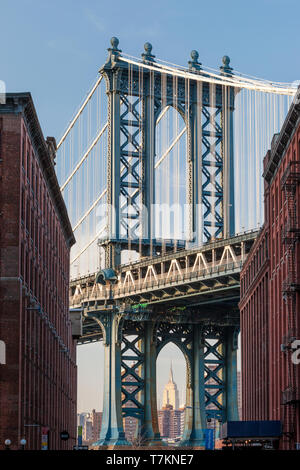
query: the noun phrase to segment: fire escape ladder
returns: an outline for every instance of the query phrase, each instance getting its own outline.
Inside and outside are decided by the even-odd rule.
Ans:
[[[286,262],[287,264],[287,276],[283,282],[282,293],[287,307],[288,321],[288,333],[283,339],[282,350],[289,354],[288,363],[288,385],[286,389],[282,391],[281,403],[284,407],[283,411],[284,435],[287,440],[293,439],[295,431],[296,413],[296,407],[299,400],[300,393],[296,386],[296,372],[295,367],[292,363],[290,355],[292,351],[291,344],[297,336],[296,325],[296,292],[300,290],[300,283],[299,274],[297,271],[296,250],[296,246],[300,239],[300,227],[299,220],[300,214],[298,214],[296,194],[297,187],[300,183],[300,161],[291,161],[284,173],[281,182],[281,189],[284,191],[285,203],[287,207],[287,220],[282,232],[282,240],[286,248],[287,254]]]

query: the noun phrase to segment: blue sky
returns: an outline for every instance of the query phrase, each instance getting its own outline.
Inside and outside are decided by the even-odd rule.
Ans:
[[[208,66],[218,68],[224,54],[231,56],[231,66],[239,72],[276,81],[290,82],[300,79],[299,42],[300,0],[253,0],[249,2],[238,0],[216,0],[209,2],[201,0],[153,0],[149,2],[133,0],[108,2],[99,0],[1,0],[0,5],[1,26],[0,31],[1,48],[0,77],[6,84],[7,91],[31,91],[44,134],[54,136],[58,139],[81,101],[96,78],[99,67],[105,62],[111,36],[117,36],[120,40],[120,49],[129,54],[140,57],[145,42],[152,42],[154,54],[161,59],[186,66],[192,49],[199,50],[199,61]],[[94,407],[99,410],[101,380],[100,365],[103,359],[103,348],[97,344],[78,349],[79,379],[79,411],[89,411]],[[169,367],[170,352],[161,353],[159,387],[163,386]],[[182,385],[183,377],[179,374],[184,360],[179,354],[176,360],[173,354],[174,377]]]
[[[218,67],[224,54],[231,56],[231,64],[237,71],[272,80],[289,82],[300,78],[299,47],[299,32],[300,2],[296,0],[254,0],[247,2],[240,0],[215,0],[211,2],[200,0],[155,0],[148,2],[133,0],[108,2],[100,0],[0,0],[1,27],[0,31],[1,45],[0,80],[4,80],[8,91],[31,91],[45,135],[53,135],[58,138],[96,77],[98,69],[105,61],[110,38],[115,35],[120,39],[120,48],[126,53],[138,56],[143,52],[143,46],[146,41],[153,43],[153,53],[159,58],[183,65],[187,64],[191,49],[199,50],[199,60],[207,66]]]

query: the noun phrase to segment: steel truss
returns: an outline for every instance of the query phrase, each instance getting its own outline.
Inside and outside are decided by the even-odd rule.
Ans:
[[[125,246],[149,255],[156,253],[156,246],[162,244],[153,240],[154,224],[151,207],[155,201],[154,165],[155,153],[155,127],[160,114],[168,107],[174,107],[184,119],[187,137],[187,203],[190,207],[189,220],[189,242],[199,243],[234,234],[233,151],[233,132],[232,117],[234,106],[234,89],[230,87],[202,82],[199,92],[199,82],[190,78],[186,81],[180,76],[176,81],[172,75],[162,76],[160,71],[147,70],[120,60],[120,51],[117,46],[119,41],[114,40],[107,63],[100,70],[100,74],[106,79],[108,100],[108,174],[107,201],[111,208],[108,220],[108,238],[101,241],[106,250],[106,267],[115,267],[120,265],[120,252]],[[154,61],[153,56],[147,53],[143,55],[143,62]],[[199,188],[199,167],[202,180]],[[147,214],[142,213],[141,206],[146,208]],[[174,247],[171,241],[169,248]],[[195,69],[195,74],[201,73]]]
[[[208,325],[197,311],[168,315],[165,321],[161,321],[161,315],[143,308],[136,316],[127,311],[122,313],[115,310],[108,312],[90,312],[89,316],[94,318],[100,326],[105,348],[105,360],[104,383],[109,389],[104,394],[103,421],[99,440],[94,445],[98,447],[122,445],[129,445],[125,438],[122,418],[131,417],[138,420],[137,435],[141,437],[141,446],[163,445],[159,434],[156,399],[156,358],[165,345],[172,341],[181,350],[186,360],[186,404],[185,425],[181,446],[204,447],[204,430],[207,426],[207,420],[213,418],[223,422],[230,419],[237,419],[237,396],[236,359],[238,324],[238,317],[225,320],[221,318]]]
[[[172,74],[162,74],[158,68],[146,69],[122,60],[117,38],[112,38],[108,61],[99,71],[105,80],[108,100],[108,164],[107,171],[108,237],[99,242],[105,247],[105,272],[119,271],[119,283],[115,286],[108,283],[104,272],[78,281],[71,287],[72,305],[80,304],[84,311],[84,337],[81,342],[103,339],[105,353],[103,418],[100,436],[94,447],[129,446],[125,437],[123,420],[130,417],[138,420],[137,432],[142,438],[142,446],[162,445],[158,427],[156,396],[156,359],[161,349],[169,342],[175,343],[185,355],[187,369],[185,425],[181,445],[202,448],[207,420],[212,416],[222,421],[237,418],[236,349],[234,339],[239,321],[237,310],[240,265],[257,234],[230,240],[234,234],[233,133],[234,88],[225,85],[220,76],[220,83],[199,82],[191,76],[187,79],[181,76],[175,80]],[[186,202],[189,208],[188,219],[188,245],[199,247],[176,254],[181,242],[156,240],[152,206],[155,202],[155,129],[160,117],[168,107],[174,107],[184,120],[187,143]],[[150,257],[127,269],[121,266],[121,253],[123,249],[137,250],[141,255]],[[155,65],[151,44],[146,43],[141,63]],[[196,76],[202,71],[194,55],[190,71]],[[231,68],[223,66],[221,74],[231,76]],[[214,242],[213,246],[199,248],[204,242]]]

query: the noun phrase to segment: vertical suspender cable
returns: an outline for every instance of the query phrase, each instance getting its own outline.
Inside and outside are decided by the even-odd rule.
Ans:
[[[197,111],[197,130],[196,128],[197,136],[197,146],[195,158],[197,159],[196,182],[196,190],[198,193],[197,201],[198,199],[198,204],[196,208],[197,214],[196,213],[197,226],[195,227],[198,232],[198,242],[202,247],[203,241],[203,220],[202,197],[202,185],[203,181],[202,172],[202,92],[202,83],[197,81],[197,105],[196,103]]]

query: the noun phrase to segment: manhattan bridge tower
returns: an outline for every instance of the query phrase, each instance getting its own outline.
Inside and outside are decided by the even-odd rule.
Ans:
[[[239,330],[239,273],[257,235],[257,230],[236,234],[235,192],[244,189],[235,185],[234,134],[234,115],[237,97],[246,92],[284,95],[290,93],[273,85],[235,76],[228,56],[224,56],[219,70],[212,72],[203,69],[197,50],[193,50],[187,67],[176,67],[157,60],[147,42],[139,59],[132,58],[120,51],[118,38],[112,37],[106,62],[100,69],[97,82],[66,131],[58,145],[57,172],[79,245],[71,261],[71,306],[83,311],[83,336],[78,342],[102,341],[105,349],[103,418],[101,433],[94,446],[99,448],[131,445],[125,438],[123,419],[129,417],[136,420],[140,442],[146,446],[163,445],[158,429],[156,387],[156,359],[163,347],[171,341],[180,349],[186,359],[186,407],[184,431],[180,445],[203,448],[206,423],[212,419],[219,423],[238,419],[237,402],[237,341]],[[106,118],[97,129],[96,137],[82,131],[80,120],[92,97],[97,95],[101,81],[105,89]],[[94,269],[81,269],[80,261],[88,252],[92,264],[97,262],[99,250],[102,254],[101,265]],[[101,212],[102,227],[96,228],[88,238],[83,226],[92,226],[92,214]],[[240,171],[250,160],[247,150],[252,147],[248,139],[241,154]],[[86,148],[75,158],[71,157],[87,134],[91,137]],[[80,126],[77,141],[71,136],[77,122]],[[249,192],[249,183],[245,181],[245,190]],[[88,112],[87,122],[94,123]],[[246,177],[251,181],[252,169]],[[270,128],[265,141],[274,130]]]

